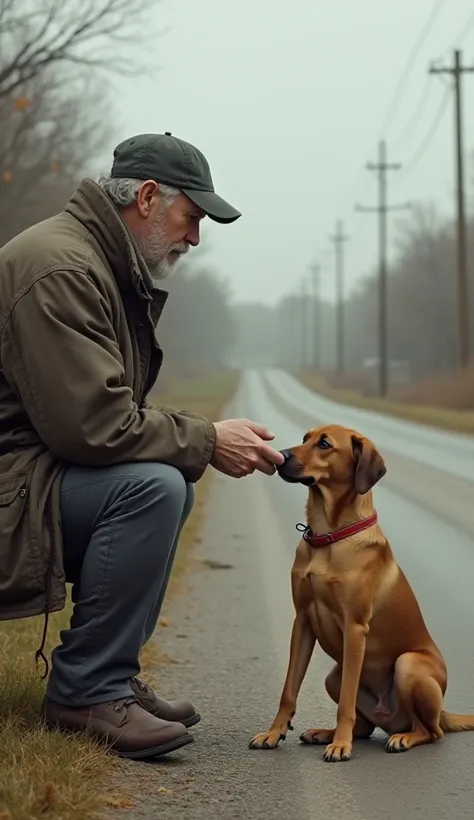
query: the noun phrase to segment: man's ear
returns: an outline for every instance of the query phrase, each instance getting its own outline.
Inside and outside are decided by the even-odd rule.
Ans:
[[[136,200],[136,204],[141,217],[147,219],[155,213],[159,196],[159,187],[157,183],[152,180],[146,180],[141,185],[138,192]]]
[[[367,439],[353,435],[351,438],[354,457],[356,462],[354,478],[354,486],[357,493],[361,495],[366,493],[385,475],[387,471],[384,460],[377,450],[372,442]]]

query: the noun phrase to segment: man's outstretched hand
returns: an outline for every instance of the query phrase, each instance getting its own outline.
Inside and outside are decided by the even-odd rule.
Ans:
[[[274,439],[274,435],[264,426],[247,419],[229,419],[214,423],[216,434],[216,441],[213,455],[210,463],[217,470],[229,476],[238,478],[252,474],[256,469],[270,476],[275,473],[276,466],[283,464],[284,456],[266,443]]]

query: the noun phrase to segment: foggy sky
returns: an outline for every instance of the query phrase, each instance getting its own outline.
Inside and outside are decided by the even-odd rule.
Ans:
[[[454,40],[463,50],[465,63],[474,62],[474,15],[469,0],[447,1],[420,50],[386,134],[379,132],[409,54],[433,7],[433,0],[357,0],[293,0],[278,7],[274,0],[164,0],[156,3],[155,22],[167,32],[156,41],[156,53],[148,53],[149,61],[160,68],[152,80],[146,78],[121,80],[118,125],[104,151],[103,166],[107,170],[114,145],[133,133],[168,130],[200,147],[209,160],[216,190],[244,213],[234,225],[220,226],[205,220],[203,231],[213,268],[230,280],[235,299],[274,302],[298,284],[312,260],[323,260],[323,296],[334,298],[333,247],[328,239],[340,217],[352,239],[346,244],[346,283],[349,290],[377,261],[377,216],[354,214],[353,203],[376,204],[377,176],[364,168],[366,162],[376,160],[377,142],[381,135],[387,139],[390,160],[407,164],[424,141],[439,108],[448,79],[427,75],[431,60],[439,59],[451,65]],[[390,172],[388,193],[392,202],[434,200],[449,218],[454,212],[453,97],[425,155],[412,171]],[[474,74],[463,76],[465,153],[474,147]],[[424,108],[413,129],[404,129],[424,99]],[[390,234],[393,241],[395,227],[392,217]]]

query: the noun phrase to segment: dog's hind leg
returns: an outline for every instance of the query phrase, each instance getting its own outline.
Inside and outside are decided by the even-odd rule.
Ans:
[[[440,724],[444,690],[446,686],[446,679],[445,672],[437,658],[416,652],[407,652],[398,658],[395,665],[395,683],[400,701],[404,708],[411,722],[411,730],[390,735],[386,745],[387,752],[403,752],[417,745],[432,743],[442,738],[444,733]]]

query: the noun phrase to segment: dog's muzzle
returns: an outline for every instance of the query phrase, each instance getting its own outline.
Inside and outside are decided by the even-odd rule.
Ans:
[[[310,477],[301,476],[301,466],[297,463],[293,454],[288,450],[281,450],[280,452],[283,456],[285,460],[283,464],[277,468],[279,476],[288,483],[300,483],[306,486],[311,486],[316,483],[314,478],[310,476]]]
[[[285,460],[284,464],[290,459],[293,457],[291,452],[288,450],[283,449],[280,452],[283,456]]]

